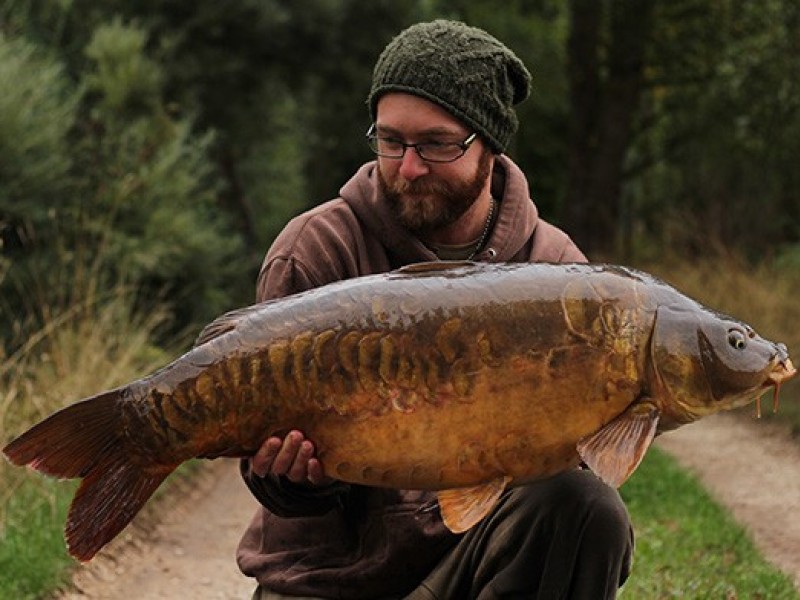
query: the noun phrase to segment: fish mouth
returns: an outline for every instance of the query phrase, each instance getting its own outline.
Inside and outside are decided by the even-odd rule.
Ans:
[[[781,385],[796,375],[797,371],[792,362],[788,357],[779,357],[776,361],[771,372],[769,374],[765,383],[765,387],[773,387],[773,413],[777,412],[779,404],[779,394]],[[761,409],[760,405],[761,397],[759,396],[756,402],[756,409],[757,417],[761,417]]]
[[[797,371],[791,360],[788,358],[778,360],[774,366],[768,377],[769,385],[779,386],[784,382],[790,379],[796,375]]]

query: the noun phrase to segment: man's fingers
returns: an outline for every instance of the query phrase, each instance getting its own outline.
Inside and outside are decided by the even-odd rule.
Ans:
[[[300,445],[291,466],[286,474],[290,481],[297,483],[304,483],[308,481],[308,470],[309,462],[314,453],[314,446],[310,441],[304,440]]]
[[[301,432],[297,431],[291,431],[285,437],[281,448],[274,460],[272,465],[271,472],[278,475],[286,475],[292,467],[303,440],[303,436]]]
[[[320,485],[331,481],[325,475],[320,461],[314,457],[315,447],[313,443],[305,438],[302,432],[294,430],[288,433],[285,438],[272,437],[266,440],[251,459],[251,470],[256,476],[264,477],[269,474],[286,476],[291,481],[295,483],[310,483],[314,485]]]
[[[253,473],[260,477],[264,477],[269,473],[272,468],[275,458],[278,454],[283,444],[282,439],[275,437],[271,437],[263,444],[251,459],[251,469]]]
[[[321,485],[332,481],[327,477],[325,476],[323,468],[319,460],[315,458],[311,458],[308,462],[308,480],[314,485]]]

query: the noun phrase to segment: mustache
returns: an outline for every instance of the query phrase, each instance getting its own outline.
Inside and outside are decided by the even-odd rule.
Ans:
[[[390,186],[392,193],[413,196],[447,195],[451,190],[451,186],[446,182],[440,180],[424,178],[424,177],[409,181],[399,176]]]

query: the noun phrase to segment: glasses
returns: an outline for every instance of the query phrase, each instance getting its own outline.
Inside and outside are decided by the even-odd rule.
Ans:
[[[447,163],[452,162],[462,157],[477,138],[477,133],[472,134],[461,143],[429,142],[410,144],[390,136],[382,136],[377,133],[374,123],[367,132],[366,136],[370,147],[375,154],[383,158],[398,159],[403,158],[408,148],[413,148],[422,160],[433,163]]]

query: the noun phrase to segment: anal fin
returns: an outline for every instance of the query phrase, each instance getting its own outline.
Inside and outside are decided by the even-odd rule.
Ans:
[[[468,530],[484,518],[496,505],[501,495],[512,478],[507,475],[477,486],[450,489],[437,492],[438,500],[443,521],[450,531],[454,533],[461,533]]]
[[[616,488],[620,487],[637,468],[655,437],[660,413],[659,409],[650,401],[639,401],[631,406],[624,412],[597,432],[581,440],[577,446],[577,451],[586,465],[604,482]]]

